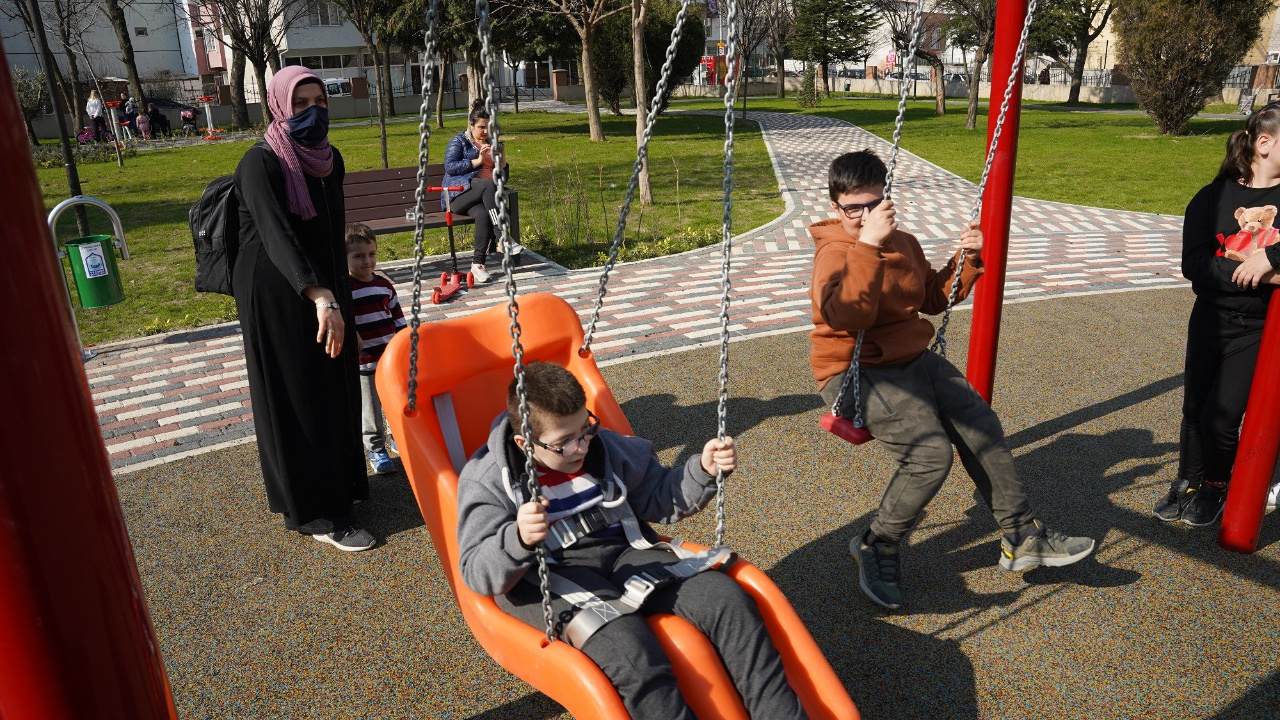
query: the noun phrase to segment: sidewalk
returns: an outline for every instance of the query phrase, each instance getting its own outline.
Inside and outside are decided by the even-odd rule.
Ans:
[[[112,466],[118,474],[253,440],[254,432],[238,323],[102,345],[85,366]],[[813,247],[804,227],[829,215],[825,186],[826,165],[836,150],[870,147],[886,156],[889,143],[844,121],[818,116],[752,111],[751,119],[760,123],[787,209],[778,219],[735,237],[731,330],[736,340],[809,329],[808,271]],[[1016,198],[1011,233],[1006,302],[1185,285],[1179,270],[1181,218]],[[604,365],[717,343],[720,263],[717,246],[678,255],[621,265],[612,274],[594,349]],[[897,196],[900,226],[916,233],[932,262],[939,263],[952,253],[958,229],[968,218],[976,188],[972,183],[904,151],[900,154]],[[554,292],[570,302],[584,319],[589,317],[598,284],[598,269],[571,271],[530,254],[532,262],[517,269],[519,292]],[[434,307],[424,297],[423,320],[470,314],[503,301],[501,281],[466,291],[449,303]],[[397,282],[407,314],[411,297],[411,260],[382,265]],[[445,268],[448,257],[437,257],[425,264],[422,275],[427,283]]]

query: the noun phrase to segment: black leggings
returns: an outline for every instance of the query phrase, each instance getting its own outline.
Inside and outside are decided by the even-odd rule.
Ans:
[[[467,214],[474,219],[474,250],[473,263],[484,266],[488,253],[493,248],[495,239],[493,215],[496,211],[495,191],[496,187],[493,181],[475,178],[471,181],[470,188],[452,199],[451,204],[454,212]]]
[[[1218,308],[1208,302],[1197,298],[1189,320],[1185,367],[1183,416],[1180,435],[1179,476],[1195,483],[1201,479],[1223,484],[1230,479],[1239,441],[1239,430],[1246,407],[1259,349],[1264,319]]]

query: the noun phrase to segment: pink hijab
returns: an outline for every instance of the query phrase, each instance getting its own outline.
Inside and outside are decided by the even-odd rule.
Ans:
[[[267,91],[268,107],[274,119],[265,132],[264,139],[279,159],[285,174],[289,210],[308,221],[317,215],[310,197],[303,174],[321,178],[326,177],[331,173],[333,165],[332,149],[327,139],[312,147],[307,147],[296,142],[289,134],[286,120],[294,115],[292,97],[295,89],[302,81],[313,80],[324,90],[324,83],[312,70],[296,65],[284,67],[271,78]]]

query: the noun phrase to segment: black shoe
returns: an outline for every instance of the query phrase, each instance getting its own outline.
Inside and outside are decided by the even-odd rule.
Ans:
[[[1191,497],[1184,507],[1182,517],[1182,522],[1195,527],[1202,527],[1214,524],[1222,514],[1226,495],[1226,484],[1216,485],[1205,481],[1201,486]]]
[[[313,534],[312,537],[318,541],[328,543],[343,551],[350,552],[357,552],[367,550],[374,547],[377,541],[371,533],[357,525],[353,524],[346,528],[328,533]]]
[[[855,536],[850,542],[850,550],[856,560],[859,572],[859,584],[864,593],[874,602],[888,609],[898,609],[902,603],[898,581],[899,569],[899,544],[880,542],[868,545],[865,541],[865,533]]]
[[[1195,488],[1191,488],[1188,480],[1180,477],[1172,483],[1167,494],[1155,503],[1153,514],[1159,519],[1169,522],[1176,521],[1182,518],[1185,509],[1195,492]]]

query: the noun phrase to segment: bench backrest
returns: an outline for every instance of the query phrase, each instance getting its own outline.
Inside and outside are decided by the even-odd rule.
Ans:
[[[406,210],[414,207],[417,187],[417,165],[390,169],[348,172],[344,180],[346,218],[348,222],[363,222],[391,218],[403,218]],[[444,173],[444,164],[427,165],[427,185],[441,185]],[[427,192],[424,197],[424,212],[429,214],[441,212],[439,192]]]

